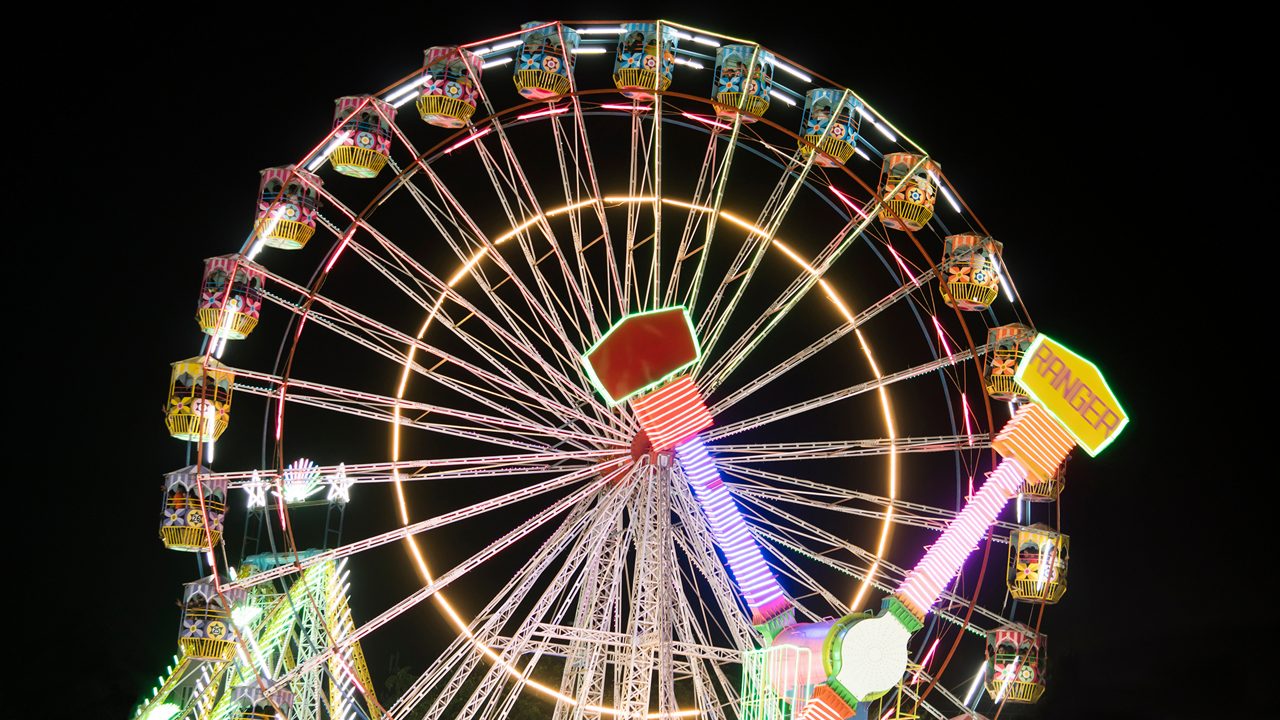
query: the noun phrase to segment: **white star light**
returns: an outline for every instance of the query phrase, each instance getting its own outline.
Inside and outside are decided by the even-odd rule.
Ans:
[[[350,488],[354,483],[354,479],[347,477],[345,469],[345,463],[340,463],[336,472],[330,481],[330,486],[327,498],[328,502],[336,502],[342,504],[349,502],[350,498],[349,492]]]
[[[252,509],[261,507],[266,508],[266,492],[268,485],[260,477],[256,469],[252,475],[252,480],[244,486],[245,489],[248,494],[248,508]]]

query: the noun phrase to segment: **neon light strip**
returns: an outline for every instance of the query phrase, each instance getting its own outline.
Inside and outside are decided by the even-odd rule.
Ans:
[[[783,63],[775,62],[775,67],[796,77],[805,82],[812,82],[812,78],[808,75]]]
[[[713,420],[692,378],[686,375],[659,390],[632,401],[632,407],[654,450],[660,452],[670,449],[691,436],[713,425]]]
[[[512,57],[505,57],[500,59],[488,61],[482,64],[482,69],[487,69],[493,67],[501,66],[512,62]]]
[[[646,112],[652,109],[652,106],[645,105],[641,106],[613,103],[607,103],[598,106],[603,109],[611,109],[627,111],[639,111]]]
[[[1070,435],[1038,405],[1028,404],[1022,408],[998,435],[993,445],[1002,455],[1015,457],[1028,466],[1028,472],[1042,478],[1052,477],[1061,463],[1075,445]]]
[[[938,188],[956,213],[961,213],[962,211],[961,207],[951,194],[945,185],[939,184]]]
[[[974,697],[975,690],[980,686],[981,682],[985,675],[985,662],[980,667],[969,689],[966,693],[964,705],[967,709]]]
[[[865,109],[861,104],[856,107],[857,112],[865,118],[891,142],[897,142],[897,137],[890,131],[876,120],[875,116]]]
[[[405,95],[411,93],[419,87],[426,84],[432,79],[429,74],[424,76],[420,79],[398,89],[386,96],[385,102],[393,102]]]
[[[994,271],[1005,294],[1006,300],[1013,301],[1013,294],[1008,283],[1004,277],[1003,262],[1003,258],[999,256],[992,264]]]
[[[910,270],[901,257],[891,245],[887,245],[890,252],[899,266],[911,281],[918,286],[919,282],[915,276]]]
[[[933,657],[941,638],[936,638],[921,661],[911,680],[911,684],[917,683],[923,670],[927,667]]]
[[[493,45],[488,51],[488,53],[493,53],[518,46],[523,44],[523,40],[518,38],[512,40],[506,41]]]
[[[605,54],[607,50],[601,47],[580,47],[572,49],[572,54]]]
[[[1017,494],[1027,475],[1021,463],[1014,458],[1005,458],[982,487],[930,548],[924,557],[908,575],[895,594],[909,603],[912,609],[922,614],[931,609],[946,585],[958,572],[983,535],[995,520],[1011,498]]]
[[[492,127],[487,127],[483,129],[475,132],[466,138],[452,145],[443,151],[444,154],[448,154],[486,135],[492,131]]]
[[[968,445],[972,447],[973,445],[973,437],[970,416],[970,412],[969,405],[967,401],[967,395],[963,393],[961,394],[962,404],[962,411],[964,415],[964,423],[966,435],[968,439]]]
[[[524,114],[517,116],[517,120],[526,120],[545,116],[562,114],[569,111],[570,108],[566,107],[557,107]]]
[[[725,486],[715,465],[700,437],[695,436],[676,447],[677,458],[704,513],[716,544],[724,554],[734,581],[749,607],[756,612],[785,599],[784,593],[765,561],[758,545],[750,533],[739,509]]]
[[[993,701],[999,704],[1003,698],[1009,683],[1016,675],[1018,663],[1022,659],[1021,656],[1015,656],[1013,663],[1005,669],[1004,678],[999,691]]]
[[[732,126],[707,118],[686,112],[681,112],[681,115],[687,118],[704,124],[710,126],[728,130],[732,130]]]
[[[931,318],[937,334],[941,346],[945,351],[948,357],[953,354],[947,341],[942,327],[935,314]]]
[[[868,218],[866,212],[847,195],[833,186],[829,186],[829,190],[834,194],[847,206],[864,219]]]
[[[795,106],[796,102],[790,97],[776,90],[770,89],[769,94],[773,97],[790,106]]]
[[[895,443],[896,433],[887,390],[882,384],[877,390],[887,433],[890,444],[888,458],[889,491],[888,496],[890,503],[887,507],[875,553],[875,561],[863,580],[862,584],[850,608],[858,608],[870,588],[885,552],[894,518],[894,508],[892,501],[896,499],[898,464],[898,456]],[[867,343],[860,330],[855,328],[855,335],[876,380],[882,379],[882,375]],[[837,301],[837,306],[850,324],[855,323],[854,317],[843,304]],[[824,281],[820,281],[825,289],[834,297],[833,293]]]
[[[306,166],[307,170],[313,172],[344,142],[351,136],[350,131],[339,133],[322,152],[319,156]]]

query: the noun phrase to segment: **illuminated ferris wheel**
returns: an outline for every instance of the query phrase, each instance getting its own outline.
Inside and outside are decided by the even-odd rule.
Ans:
[[[207,576],[187,587],[181,635],[183,678],[165,680],[141,711],[169,717],[506,717],[518,703],[540,702],[551,717],[845,718],[860,712],[943,718],[1038,700],[1046,685],[1042,611],[1065,594],[1068,542],[1055,507],[1074,436],[1028,399],[1023,358],[1057,349],[1033,330],[994,240],[931,156],[857,94],[756,43],[666,21],[607,23],[532,22],[492,39],[426,50],[425,63],[378,93],[338,98],[331,129],[296,163],[262,171],[255,223],[240,251],[206,260],[197,318],[206,338],[200,354],[174,364],[165,423],[189,448],[190,466],[167,477],[161,535],[167,547],[197,552]],[[417,631],[428,609],[455,639],[391,701],[379,701],[364,649]],[[412,565],[404,591],[383,607],[361,607],[361,582],[394,588],[398,580],[361,574],[361,563],[380,554]],[[347,509],[360,516],[313,547],[303,539],[307,505]],[[1124,424],[1097,384],[1082,415],[1109,438]],[[255,551],[235,557],[222,533],[227,513],[252,517]],[[262,416],[260,460],[247,451]]]

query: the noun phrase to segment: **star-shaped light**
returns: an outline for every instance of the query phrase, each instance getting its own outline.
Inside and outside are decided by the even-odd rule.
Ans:
[[[347,476],[345,468],[345,463],[340,463],[335,474],[330,478],[330,485],[327,497],[328,502],[335,502],[342,504],[349,502],[350,498],[349,492],[351,487],[354,483],[354,479]]]
[[[259,477],[258,471],[254,469],[251,481],[244,486],[244,488],[248,494],[248,509],[266,508],[266,491],[269,485]]]

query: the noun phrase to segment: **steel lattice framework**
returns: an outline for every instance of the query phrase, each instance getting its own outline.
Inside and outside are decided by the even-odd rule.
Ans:
[[[500,68],[520,52],[519,32],[464,45],[484,65],[472,68],[477,114],[449,133],[395,114],[430,81],[418,69],[359,104],[388,128],[387,181],[371,185],[313,176],[346,138],[341,122],[289,171],[319,202],[307,270],[282,261],[262,241],[277,220],[254,226],[236,261],[260,274],[264,317],[274,317],[281,350],[272,360],[243,356],[214,331],[203,356],[226,363],[237,402],[263,410],[264,462],[229,471],[209,469],[213,439],[195,441],[200,478],[259,499],[283,562],[244,577],[231,577],[225,546],[208,555],[223,589],[246,590],[265,611],[244,634],[237,658],[217,666],[180,661],[141,713],[177,697],[178,718],[231,717],[224,687],[256,681],[268,696],[292,692],[291,718],[506,717],[522,698],[539,697],[554,718],[740,717],[743,657],[767,641],[730,571],[694,479],[671,452],[647,452],[634,411],[602,402],[583,367],[582,354],[623,317],[663,307],[687,307],[701,348],[689,373],[715,422],[700,435],[744,528],[734,542],[752,542],[802,621],[845,615],[900,585],[927,545],[958,515],[962,490],[992,467],[991,437],[1004,417],[983,392],[988,327],[1027,317],[1005,268],[998,268],[1008,297],[991,311],[963,316],[939,302],[939,237],[959,231],[987,232],[943,174],[930,175],[950,204],[918,232],[889,232],[880,221],[895,186],[881,187],[880,158],[895,151],[930,156],[855,93],[777,54],[772,98],[781,117],[812,88],[831,86],[861,124],[847,164],[820,162],[830,128],[806,140],[767,116],[756,121],[690,92],[719,45],[743,41],[661,20],[684,43],[672,54],[684,80],[622,100],[590,55],[612,48],[623,31],[615,24],[583,24],[568,90],[555,100],[506,107]],[[975,656],[971,639],[1010,619],[981,585],[996,536],[989,537],[978,567],[947,587],[914,659],[922,664],[894,698],[938,719],[973,709],[968,675],[946,670]],[[313,471],[381,519],[359,538],[313,553],[297,554],[296,515],[284,500],[286,437],[292,451],[313,444],[338,457]],[[409,628],[411,611],[431,601],[456,636],[391,704],[380,705],[362,658],[361,641]],[[353,623],[339,568],[403,545],[420,581],[403,598]],[[447,598],[456,583],[474,598],[478,581],[487,601],[477,608]],[[368,426],[385,428],[391,449],[354,440]],[[998,520],[996,529],[1018,528],[1033,511],[1019,500],[1016,521]],[[459,536],[443,569],[432,558]]]
[[[147,700],[137,709],[137,717],[169,717],[175,719],[228,720],[241,717],[244,710],[236,697],[236,688],[255,687],[260,680],[270,683],[272,678],[287,676],[292,678],[286,688],[293,697],[292,713],[296,717],[346,717],[356,715],[381,718],[378,702],[366,703],[364,693],[373,686],[361,646],[354,642],[341,654],[316,667],[311,661],[331,645],[329,638],[347,636],[355,629],[348,601],[349,583],[343,562],[324,561],[313,565],[296,577],[285,592],[275,592],[271,585],[256,587],[241,608],[244,619],[236,624],[249,652],[241,650],[233,659],[223,662],[205,662],[177,656]],[[313,665],[312,671],[297,672],[300,665]]]

